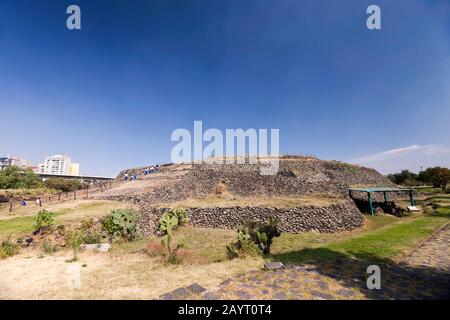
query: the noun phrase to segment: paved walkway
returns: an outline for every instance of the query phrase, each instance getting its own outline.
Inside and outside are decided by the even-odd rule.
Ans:
[[[180,288],[161,297],[163,299],[297,299],[323,299],[327,300],[342,299],[450,299],[450,224],[399,264],[380,264],[381,272],[381,290],[367,290],[366,280],[369,275],[366,271],[369,263],[358,260],[343,258],[336,259],[333,263],[323,264],[288,265],[283,269],[272,271],[259,270],[239,275],[222,283],[219,287],[209,291],[196,285],[195,290]]]
[[[440,232],[436,234],[428,241],[422,246],[415,251],[408,257],[403,261],[411,266],[424,267],[432,268],[444,272],[450,272],[450,224],[449,224],[440,231]]]

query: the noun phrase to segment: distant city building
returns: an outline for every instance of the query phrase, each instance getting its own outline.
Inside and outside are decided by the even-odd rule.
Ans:
[[[9,155],[5,157],[0,157],[0,169],[4,169],[5,167],[12,166],[16,166],[21,168],[25,168],[30,167],[32,166],[30,162],[23,158],[16,156]]]
[[[38,165],[35,171],[37,173],[44,173],[45,169],[45,164],[38,164]]]
[[[2,171],[5,167],[9,166],[9,159],[6,157],[0,157],[0,168]]]
[[[72,163],[70,157],[65,154],[60,154],[58,155],[47,156],[43,164],[39,164],[38,169],[38,173],[49,174],[72,175],[79,175],[79,163]]]
[[[71,163],[69,169],[69,174],[72,175],[77,175],[78,177],[79,173],[79,164],[77,163]]]

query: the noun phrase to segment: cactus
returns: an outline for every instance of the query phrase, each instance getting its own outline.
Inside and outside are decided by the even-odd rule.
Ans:
[[[271,218],[267,223],[260,223],[253,221],[247,221],[245,224],[248,229],[252,239],[257,246],[262,250],[263,254],[270,254],[270,248],[274,237],[278,237],[282,234],[278,229],[278,221]]]
[[[163,214],[160,220],[159,227],[160,232],[164,234],[172,235],[172,232],[178,225],[179,220],[178,220],[177,216],[173,215],[172,216],[169,212]]]
[[[123,238],[127,240],[135,240],[139,237],[138,222],[139,218],[139,214],[133,210],[121,209],[117,209],[111,211],[110,215],[102,219],[101,222],[104,229],[111,235],[117,238]]]
[[[185,213],[185,209],[183,208],[174,208],[169,211],[169,213],[170,215],[175,216],[178,218],[178,225],[184,225],[187,221],[187,219]]]
[[[252,240],[251,235],[247,227],[242,228],[238,229],[237,236],[237,240],[226,247],[227,251],[227,255],[230,260],[236,257],[242,257],[248,255],[254,255],[258,253],[259,249]]]
[[[227,253],[229,258],[232,258],[244,255],[249,253],[252,254],[256,253],[263,254],[270,254],[270,248],[274,237],[281,236],[277,226],[278,222],[275,220],[270,219],[268,223],[261,223],[254,221],[246,221],[244,227],[238,229],[237,241],[227,246]]]
[[[177,244],[174,250],[172,247],[172,238],[173,230],[178,226],[180,221],[179,218],[184,219],[184,210],[182,211],[183,215],[178,215],[171,210],[171,211],[164,213],[161,218],[159,224],[159,231],[164,235],[161,241],[161,245],[163,246],[168,263],[177,263],[179,260],[177,256],[177,251],[185,246],[182,244]]]

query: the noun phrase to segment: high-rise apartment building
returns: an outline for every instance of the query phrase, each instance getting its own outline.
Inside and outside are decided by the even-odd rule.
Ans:
[[[0,169],[2,169],[9,166],[16,166],[22,168],[26,168],[31,166],[31,163],[25,159],[22,158],[17,156],[9,155],[5,157],[0,157]]]
[[[72,163],[70,157],[65,154],[59,154],[57,155],[47,156],[43,164],[39,164],[39,172],[42,173],[49,174],[72,175],[79,175],[79,163]]]

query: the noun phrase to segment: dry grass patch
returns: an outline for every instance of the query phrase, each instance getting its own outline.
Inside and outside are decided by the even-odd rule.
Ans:
[[[228,261],[216,263],[194,265],[190,264],[168,265],[143,253],[137,253],[119,254],[115,253],[105,254],[84,252],[79,255],[79,262],[73,263],[64,262],[71,257],[70,251],[61,251],[51,256],[42,256],[37,252],[29,252],[4,260],[0,261],[0,299],[156,299],[161,295],[182,286],[187,286],[195,282],[210,289],[217,286],[224,280],[240,273],[261,268],[263,260],[259,258]],[[77,289],[69,286],[70,276],[69,269],[77,265],[81,271],[81,288]]]
[[[162,203],[155,206],[162,207],[179,207],[186,208],[201,207],[208,208],[217,207],[246,206],[257,206],[283,208],[292,208],[302,206],[312,206],[321,207],[342,202],[344,199],[340,197],[328,194],[316,194],[307,196],[287,197],[235,197],[225,194],[225,196],[212,195],[202,198],[190,199],[168,204]]]

